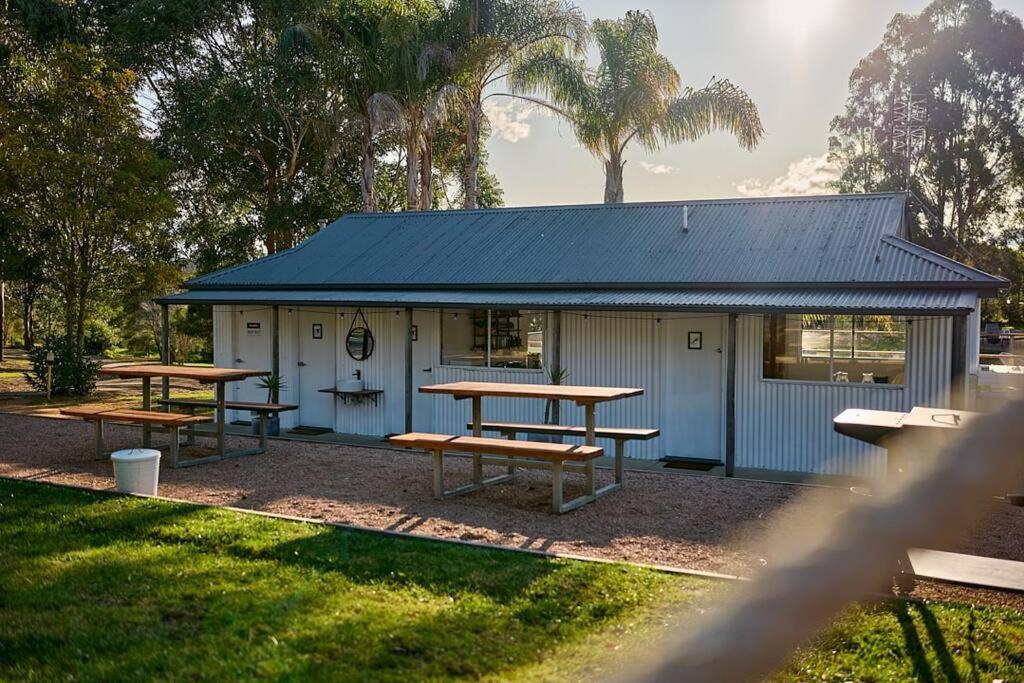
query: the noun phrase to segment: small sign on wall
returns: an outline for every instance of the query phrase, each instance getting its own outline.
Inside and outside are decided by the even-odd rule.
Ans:
[[[246,321],[246,336],[257,336],[261,335],[262,331],[261,327],[261,323],[257,321]]]
[[[688,334],[688,350],[702,350],[702,331],[690,331]]]
[[[312,323],[312,338],[315,340],[319,340],[323,339],[323,325],[320,323]]]

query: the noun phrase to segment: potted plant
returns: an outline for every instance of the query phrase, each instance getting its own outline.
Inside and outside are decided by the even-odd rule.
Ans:
[[[560,424],[560,402],[555,399],[549,399],[545,405],[543,424],[548,425],[556,425]],[[562,385],[569,375],[569,372],[565,368],[553,367],[548,371],[549,383],[552,385]],[[538,440],[549,441],[553,443],[562,443],[562,435],[540,435],[538,436],[545,437]]]
[[[276,400],[282,390],[287,388],[284,378],[275,374],[259,378],[256,383],[259,388],[267,390],[267,403],[271,404]],[[280,418],[276,412],[262,414],[258,413],[252,413],[251,428],[253,434],[259,434],[260,428],[260,421],[265,418],[267,422],[266,427],[268,436],[278,436],[280,429]]]

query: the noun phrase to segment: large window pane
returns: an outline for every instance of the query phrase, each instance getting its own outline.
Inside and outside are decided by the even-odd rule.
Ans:
[[[476,309],[456,311],[450,310],[442,312],[442,364],[456,366],[538,369],[542,367],[545,322],[546,316],[543,312],[529,311]]]
[[[805,314],[801,315],[771,315],[765,317],[763,378],[770,379],[895,384],[904,384],[907,337],[906,321],[892,316],[865,316]]]
[[[764,348],[764,378],[812,381],[829,381],[829,363],[830,333],[827,316],[801,315],[765,315]]]
[[[834,360],[834,373],[836,381],[889,384],[904,384],[907,328],[905,320],[890,316],[848,316],[844,322],[850,341],[848,352],[840,355],[837,349]],[[840,322],[837,315],[837,334]]]
[[[541,312],[498,310],[493,310],[490,317],[491,323],[491,367],[536,369],[541,367],[543,346],[544,316]]]
[[[487,310],[444,310],[442,314],[442,365],[479,367],[486,365],[486,332]]]

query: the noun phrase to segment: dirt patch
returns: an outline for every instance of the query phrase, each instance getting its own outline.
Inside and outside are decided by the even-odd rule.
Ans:
[[[273,440],[268,454],[178,470],[161,468],[160,495],[212,504],[234,506],[442,537],[743,575],[780,559],[759,541],[774,524],[799,514],[786,506],[803,495],[825,505],[840,503],[850,494],[844,489],[813,488],[705,476],[626,471],[626,489],[566,515],[550,514],[550,482],[547,472],[518,471],[517,482],[445,501],[433,501],[430,458],[421,453]],[[0,414],[0,475],[109,489],[114,487],[110,462],[94,460],[91,425],[73,421]],[[1024,561],[1024,509],[992,502],[984,523],[959,550],[982,555]],[[976,591],[929,584],[920,596],[1013,605],[1024,608],[1024,596]],[[106,444],[112,449],[139,445],[139,431],[125,427],[110,427]],[[449,484],[470,479],[469,462],[454,461],[446,472]],[[580,477],[568,477],[566,498],[579,494]],[[229,436],[230,448],[252,445],[251,439]],[[598,485],[611,481],[611,471],[598,470]]]

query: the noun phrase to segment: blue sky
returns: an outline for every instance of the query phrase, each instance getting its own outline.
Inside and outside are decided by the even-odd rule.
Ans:
[[[928,0],[652,0],[639,4],[601,0],[576,0],[589,19],[618,17],[629,9],[650,9],[660,29],[660,50],[672,60],[687,85],[701,86],[714,76],[731,79],[750,93],[759,106],[768,136],[754,152],[744,152],[728,137],[717,133],[697,142],[673,146],[651,154],[634,145],[628,150],[625,177],[625,201],[739,196],[749,194],[790,194],[820,191],[830,172],[822,157],[826,151],[829,121],[844,108],[848,76],[858,60],[879,44],[886,25],[897,12],[919,13]],[[490,98],[486,104],[494,131],[487,143],[493,169],[504,187],[506,203],[513,206],[600,202],[603,194],[603,173],[599,162],[578,146],[568,125],[504,99]],[[996,7],[1024,17],[1024,0],[993,0]]]

